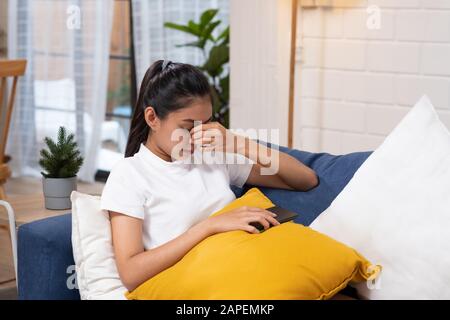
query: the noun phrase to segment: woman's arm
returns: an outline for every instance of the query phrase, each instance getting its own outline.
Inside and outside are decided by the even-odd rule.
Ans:
[[[307,191],[317,186],[319,182],[316,173],[310,168],[299,161],[295,158],[283,152],[268,147],[246,137],[242,137],[242,142],[236,144],[235,152],[241,154],[255,162],[250,173],[246,183],[253,185],[293,190]]]
[[[318,185],[319,179],[314,171],[293,157],[285,153],[268,147],[244,136],[237,135],[226,129],[219,122],[211,122],[194,127],[191,131],[191,136],[194,145],[206,151],[215,150],[241,154],[255,162],[246,183],[259,186],[306,191],[311,189]]]
[[[198,243],[210,235],[217,233],[235,230],[242,230],[251,233],[260,233],[254,226],[250,225],[251,222],[260,222],[266,230],[271,225],[279,225],[278,221],[274,219],[275,214],[264,209],[249,207],[241,207],[220,215],[207,218],[192,227],[177,237],[158,247],[145,251],[143,244],[142,226],[143,220],[119,213],[110,211],[110,215],[112,234],[112,239],[117,268],[122,282],[127,289],[131,291],[147,280],[178,262],[186,253]]]
[[[209,235],[207,228],[203,228],[200,224],[195,225],[176,238],[158,247],[145,251],[144,252],[142,226],[143,220],[125,215],[120,213],[110,211],[113,245],[116,262],[120,277],[124,285],[129,291],[133,290],[143,282],[173,265],[179,260],[194,246]]]

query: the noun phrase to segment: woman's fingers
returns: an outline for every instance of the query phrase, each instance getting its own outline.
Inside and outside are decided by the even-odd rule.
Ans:
[[[257,234],[259,233],[259,230],[255,227],[251,225],[247,224],[242,227],[242,230],[246,231],[250,233]]]
[[[217,144],[218,140],[213,136],[205,136],[201,137],[197,137],[191,140],[194,148],[199,148],[203,151],[210,151],[214,150],[218,147]]]
[[[266,230],[271,227],[270,226],[270,225],[266,218],[261,216],[255,216],[251,218],[250,218],[249,222],[259,222],[264,228]]]
[[[263,217],[273,225],[279,225],[280,223],[275,219],[276,215],[276,214],[266,210],[264,210],[259,214],[262,214]]]
[[[204,131],[191,132],[191,135],[190,135],[192,139],[207,138],[214,138],[221,137],[222,135],[220,131],[210,129],[212,130]]]
[[[191,129],[191,133],[200,132],[198,131],[216,130],[220,130],[218,131],[226,130],[224,127],[217,122],[211,122],[207,123],[204,123],[200,125],[195,126]]]
[[[225,216],[233,219],[232,220],[237,226],[237,228],[246,231],[250,233],[259,233],[259,230],[253,225],[250,223],[259,223],[266,230],[272,226],[276,226],[280,224],[275,218],[276,214],[264,209],[256,207],[246,206],[242,206],[232,210]]]
[[[214,142],[214,139],[211,137],[205,137],[207,138],[203,138],[193,139],[192,141],[194,145],[201,145],[210,144]]]
[[[254,215],[248,216],[246,219],[247,223],[255,222],[259,222],[265,229],[268,229],[270,226],[271,225],[275,226],[280,224],[276,219],[271,216],[267,214],[256,214]]]
[[[260,208],[256,207],[241,207],[244,208],[243,211],[260,212],[272,217],[276,217],[278,215],[265,209]]]
[[[280,224],[280,222],[274,218],[269,216],[268,215],[267,219],[271,224],[275,226]]]
[[[207,124],[203,125],[201,129],[199,126],[193,128],[190,132],[191,136],[191,140],[196,141],[196,144],[200,145],[212,143],[219,144],[221,145],[225,142],[224,137],[224,133],[218,128],[212,125],[213,126],[207,126]]]
[[[218,139],[224,136],[221,130],[214,128],[205,129],[205,128],[195,130],[199,127],[193,127],[195,128],[191,129],[190,134],[193,139],[205,137],[211,138],[209,137],[214,137],[217,139]]]

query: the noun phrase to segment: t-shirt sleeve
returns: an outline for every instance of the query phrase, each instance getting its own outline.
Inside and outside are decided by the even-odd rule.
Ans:
[[[145,197],[141,189],[135,181],[135,174],[130,164],[126,163],[122,160],[119,164],[115,165],[111,171],[103,190],[101,197],[101,209],[113,211],[144,220],[144,209]]]
[[[238,187],[242,187],[246,182],[248,178],[254,163],[253,161],[240,154],[233,154],[229,153],[225,156],[227,161],[226,164],[227,171],[230,179],[230,184]]]

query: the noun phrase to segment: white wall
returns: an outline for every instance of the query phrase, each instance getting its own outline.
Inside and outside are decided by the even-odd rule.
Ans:
[[[372,150],[378,146],[422,94],[428,94],[445,124],[450,128],[450,0],[382,0],[374,1],[352,0],[339,0],[332,9],[303,9],[299,18],[299,48],[301,60],[297,61],[296,104],[294,146],[311,151],[321,151],[339,154],[355,151]],[[367,16],[366,7],[372,4],[380,5],[381,12],[381,30],[369,30],[366,25]]]
[[[230,127],[242,129],[280,129],[280,144],[287,144],[287,116],[289,71],[289,45],[291,12],[290,1],[266,0],[230,0],[230,23],[231,27],[230,52],[231,81],[230,86]],[[266,140],[277,142],[269,136]]]
[[[384,139],[422,94],[427,93],[436,107],[444,123],[450,128],[450,0],[330,0],[332,8],[300,9],[298,35],[296,87],[294,147],[316,152],[323,151],[337,154],[375,149]],[[268,0],[231,0],[230,14],[231,34],[231,128],[280,128],[280,144],[287,144],[287,124],[289,67],[290,1]],[[381,30],[369,30],[365,24],[369,15],[366,10],[369,5],[378,5],[381,10]]]

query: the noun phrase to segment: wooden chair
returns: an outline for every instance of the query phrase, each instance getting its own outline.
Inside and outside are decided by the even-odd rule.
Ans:
[[[6,199],[6,195],[4,189],[4,185],[9,177],[11,176],[11,172],[7,164],[9,157],[5,153],[11,117],[13,110],[14,101],[18,79],[18,77],[24,75],[27,61],[25,60],[0,60],[0,122],[1,126],[0,131],[0,200]],[[5,96],[8,98],[4,99],[7,86],[7,78],[12,76],[12,84],[10,93]],[[4,101],[6,100],[6,104],[4,107]]]

